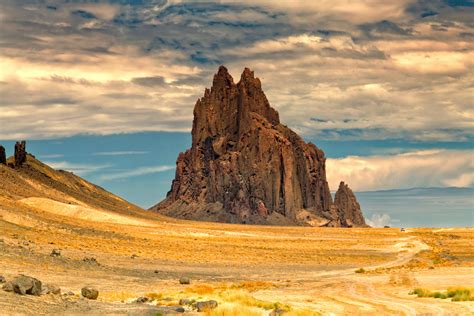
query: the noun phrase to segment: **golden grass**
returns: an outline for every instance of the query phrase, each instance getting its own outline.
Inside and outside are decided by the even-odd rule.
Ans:
[[[123,291],[119,291],[121,292],[101,292],[99,296],[100,301],[117,302],[124,302],[130,299],[136,298],[138,296],[134,293]]]
[[[260,310],[253,308],[245,306],[231,305],[220,305],[222,306],[218,306],[216,309],[209,311],[205,312],[205,316],[260,316],[265,315]]]
[[[269,302],[256,299],[247,292],[243,290],[228,290],[220,293],[219,296],[223,301],[237,303],[244,306],[251,307],[256,307],[268,310],[281,307],[281,304],[277,302]]]
[[[186,288],[184,291],[186,293],[193,293],[201,295],[206,295],[213,294],[216,289],[216,288],[210,285],[204,284],[197,284]]]

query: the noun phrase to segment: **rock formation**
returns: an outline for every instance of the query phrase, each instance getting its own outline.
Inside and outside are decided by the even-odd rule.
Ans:
[[[152,209],[167,215],[182,218],[240,223],[283,224],[307,224],[317,226],[345,226],[343,221],[338,221],[338,213],[334,206],[326,178],[324,153],[313,144],[304,142],[295,132],[280,123],[279,114],[270,105],[262,89],[260,80],[246,67],[239,82],[235,83],[225,67],[221,66],[214,77],[211,89],[206,89],[203,97],[197,100],[194,110],[191,148],[178,156],[175,178],[165,200],[156,205]]]
[[[19,167],[24,163],[26,162],[26,154],[27,156],[26,149],[26,142],[24,141],[20,141],[22,142],[16,142],[14,150],[15,166],[15,167]]]
[[[360,206],[354,194],[347,184],[341,181],[337,192],[335,196],[334,205],[337,211],[338,217],[341,226],[346,227],[363,226],[367,226],[364,218],[361,211]]]
[[[5,165],[7,164],[5,148],[4,147],[0,145],[0,164],[4,164]]]

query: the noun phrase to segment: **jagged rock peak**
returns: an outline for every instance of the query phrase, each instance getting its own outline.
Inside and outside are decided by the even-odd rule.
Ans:
[[[7,164],[5,148],[1,145],[0,146],[0,164],[4,164],[5,165]]]
[[[357,226],[367,226],[364,218],[362,214],[360,206],[353,192],[348,185],[341,181],[337,192],[335,196],[334,205],[336,206],[337,210],[342,226],[346,226],[350,227]]]
[[[205,90],[203,97],[198,99],[195,105],[192,132],[192,147],[178,156],[175,178],[166,199],[152,208],[166,215],[188,219],[246,223],[276,224],[287,225],[296,224],[320,226],[342,226],[333,203],[326,178],[324,152],[311,143],[307,143],[293,131],[280,123],[278,112],[272,108],[262,89],[262,83],[248,67],[244,69],[239,82],[235,83],[225,66],[220,66],[213,79],[212,87]]]
[[[26,141],[22,141],[20,142],[16,142],[14,149],[15,167],[19,167],[25,163],[27,158],[26,145]]]

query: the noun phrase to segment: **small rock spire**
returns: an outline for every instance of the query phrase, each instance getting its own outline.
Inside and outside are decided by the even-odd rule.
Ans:
[[[6,160],[6,154],[5,149],[4,147],[0,145],[0,164],[2,164],[6,165],[7,161]]]
[[[16,142],[14,150],[15,166],[15,167],[19,167],[24,163],[26,162],[26,141],[22,140],[24,141],[18,142]]]

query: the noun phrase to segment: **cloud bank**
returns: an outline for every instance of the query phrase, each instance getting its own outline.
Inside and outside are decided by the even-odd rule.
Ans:
[[[363,157],[353,156],[337,159],[327,159],[327,175],[331,190],[335,190],[341,180],[347,182],[354,191],[364,191],[403,188],[426,187],[468,187],[474,185],[474,156],[472,150],[423,150],[388,156],[369,156]]]
[[[273,106],[277,108],[284,123],[305,135],[328,139],[372,139],[401,138],[422,141],[467,141],[473,131],[474,55],[474,9],[470,1],[415,0],[317,1],[146,1],[126,2],[114,1],[97,3],[57,1],[52,4],[7,0],[0,3],[0,139],[62,137],[82,133],[106,134],[145,131],[190,131],[194,103],[208,85],[219,64],[226,64],[236,78],[246,65],[256,71]]]

